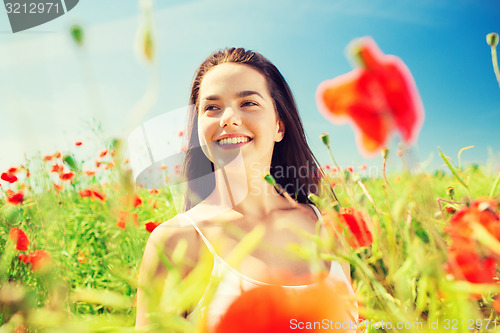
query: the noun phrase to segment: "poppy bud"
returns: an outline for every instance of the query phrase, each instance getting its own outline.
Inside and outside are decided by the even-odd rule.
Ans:
[[[388,158],[389,150],[388,148],[384,147],[381,152],[381,155],[384,160],[386,160]]]
[[[450,186],[450,188],[449,186],[446,190],[447,195],[452,198],[453,197],[455,193],[454,188]]]
[[[275,179],[274,178],[271,174],[266,174],[264,178],[265,179],[268,184],[269,182],[269,184],[274,186],[276,183]]]
[[[355,182],[357,182],[361,180],[361,178],[358,173],[353,173],[352,176],[352,180]]]
[[[79,171],[78,165],[74,157],[70,155],[64,155],[63,158],[63,162],[73,171]]]
[[[327,133],[322,133],[320,136],[321,139],[323,143],[327,146],[329,146],[329,137]]]
[[[499,35],[496,33],[489,33],[488,35],[487,33],[486,39],[487,43],[492,47],[496,47],[498,44],[499,39]]]
[[[83,30],[81,26],[77,25],[73,25],[70,30],[71,35],[76,43],[77,45],[81,46],[83,43]]]

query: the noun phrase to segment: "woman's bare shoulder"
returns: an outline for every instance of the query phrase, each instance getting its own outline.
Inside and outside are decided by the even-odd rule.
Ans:
[[[181,241],[187,243],[186,260],[195,262],[198,258],[200,246],[199,237],[195,229],[190,224],[186,224],[181,217],[178,215],[161,224],[153,230],[147,242],[140,271],[146,271],[150,274],[156,275],[164,271],[165,267],[161,264],[165,259],[169,260],[173,252]]]

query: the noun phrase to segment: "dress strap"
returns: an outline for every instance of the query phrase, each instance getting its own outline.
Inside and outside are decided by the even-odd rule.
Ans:
[[[318,219],[322,222],[323,222],[323,220],[320,210],[313,204],[307,204],[312,207]]]
[[[188,215],[184,213],[185,214],[180,214],[178,215],[182,215],[185,219],[189,221],[189,222],[193,227],[202,239],[205,244],[214,257],[214,258],[218,258],[218,256],[215,250],[209,241],[202,232],[197,225]]]

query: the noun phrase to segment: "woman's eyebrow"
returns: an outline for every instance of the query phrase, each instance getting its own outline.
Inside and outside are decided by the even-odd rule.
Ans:
[[[237,98],[241,98],[246,97],[252,95],[257,95],[261,98],[264,99],[264,98],[259,92],[255,91],[245,90],[246,91],[241,91],[236,93],[235,96]],[[221,100],[220,99],[222,98],[218,95],[217,95],[213,94],[215,95],[210,95],[203,98],[202,100],[209,101]]]
[[[243,91],[236,93],[236,97],[240,98],[245,97],[252,95],[258,95],[260,98],[264,99],[264,98],[259,92],[255,91],[251,91],[245,90],[247,91]]]

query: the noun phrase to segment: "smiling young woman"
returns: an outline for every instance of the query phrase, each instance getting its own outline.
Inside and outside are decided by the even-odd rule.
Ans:
[[[184,241],[189,244],[184,261],[194,263],[200,260],[200,251],[208,250],[213,258],[213,270],[207,278],[207,290],[214,286],[216,292],[209,305],[208,318],[211,325],[215,325],[228,306],[243,290],[273,282],[286,271],[291,278],[282,282],[290,288],[304,288],[312,279],[298,279],[302,276],[312,276],[322,265],[329,279],[348,283],[349,266],[342,267],[335,261],[326,263],[298,258],[289,248],[292,243],[312,249],[315,245],[298,230],[313,235],[317,221],[321,216],[318,209],[308,201],[308,193],[319,193],[322,173],[306,141],[302,123],[290,88],[277,68],[259,53],[236,48],[217,51],[206,59],[197,70],[191,91],[190,103],[192,107],[188,116],[188,141],[183,173],[187,180],[186,210],[154,230],[147,244],[139,278],[136,328],[147,326],[148,300],[142,288],[167,277],[169,272],[160,264],[158,248],[169,258],[179,241]],[[262,241],[235,268],[225,261],[244,236],[257,227],[263,227]],[[263,179],[268,172],[298,203],[293,205]],[[207,305],[205,293],[192,311],[196,313]],[[187,275],[192,270],[186,265],[182,274]],[[184,225],[178,228],[169,228],[169,225]]]

